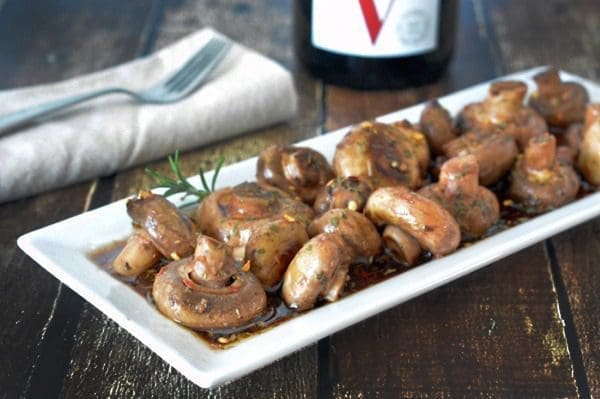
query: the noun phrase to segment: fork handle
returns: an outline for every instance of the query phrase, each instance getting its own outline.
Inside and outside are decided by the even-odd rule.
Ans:
[[[119,93],[127,94],[131,95],[132,93],[124,89],[118,88],[108,88],[79,94],[51,101],[0,116],[0,136],[7,134],[12,129],[20,126],[28,122],[49,114],[69,107],[74,105],[103,95]]]

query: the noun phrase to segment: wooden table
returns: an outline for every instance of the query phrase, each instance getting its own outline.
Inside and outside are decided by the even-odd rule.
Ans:
[[[368,398],[377,397],[600,397],[600,271],[600,222],[599,218],[531,247],[460,280],[337,333],[233,383],[211,391],[195,386],[116,324],[29,259],[14,245],[18,235],[134,193],[149,184],[142,167],[0,206],[0,288],[0,397],[209,397],[213,398],[270,397]],[[429,99],[503,74],[547,63],[600,82],[600,8],[596,0],[461,1],[457,52],[446,76],[434,85],[400,91],[360,92],[329,86],[307,76],[294,59],[290,45],[292,1],[198,0],[122,0],[47,1],[0,0],[0,89],[52,81],[87,73],[145,55],[207,24],[273,58],[293,71],[300,97],[299,116],[288,122],[184,154],[184,173],[193,174],[199,164],[210,169],[221,154],[230,163],[255,155],[269,143],[290,143]],[[165,161],[150,165],[166,171]]]

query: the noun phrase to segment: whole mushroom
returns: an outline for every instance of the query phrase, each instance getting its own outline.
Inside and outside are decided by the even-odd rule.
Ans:
[[[264,224],[272,221],[284,219],[298,222],[307,227],[314,215],[311,208],[297,199],[276,188],[258,183],[243,183],[231,188],[225,188],[215,191],[205,198],[196,211],[195,218],[198,227],[201,232],[228,244],[234,249],[234,255],[237,260],[243,260],[245,251],[245,246],[257,230],[261,229]]]
[[[444,151],[443,146],[457,137],[454,131],[452,118],[449,113],[436,99],[427,103],[421,114],[419,124],[422,131],[425,135],[432,151],[436,155],[441,155]]]
[[[245,262],[248,262],[251,271],[260,281],[266,289],[271,290],[275,289],[281,280],[288,266],[293,258],[300,249],[309,239],[305,226],[300,222],[281,219],[265,223],[256,230],[247,243],[245,251]]]
[[[330,302],[336,300],[344,289],[350,263],[377,255],[381,250],[381,239],[374,225],[363,215],[357,212],[346,209],[331,209],[312,223],[309,227],[309,233],[314,236],[299,251],[289,265],[284,276],[282,288],[282,297],[288,306],[302,311],[313,307],[316,301],[320,298]]]
[[[508,194],[516,201],[524,206],[527,210],[535,213],[547,211],[560,206],[574,199],[579,189],[579,179],[571,165],[559,163],[556,156],[556,140],[553,135],[546,133],[531,139],[523,155],[516,163],[511,175],[511,183]]]
[[[460,227],[462,239],[480,238],[499,218],[499,206],[498,201],[494,193],[479,184],[479,168],[476,157],[472,155],[452,158],[443,164],[438,182],[421,188],[418,193],[437,202],[452,214]]]
[[[562,82],[558,69],[550,68],[534,76],[534,80],[537,85],[537,91],[533,92],[529,100],[529,105],[545,118],[549,125],[561,128],[565,128],[574,123],[583,121],[585,113],[586,106],[589,100],[589,96],[586,89],[580,84],[575,82]]]
[[[538,113],[531,108],[523,105],[523,101],[527,92],[527,86],[521,81],[498,81],[490,85],[487,98],[482,102],[475,103],[465,106],[458,116],[459,125],[465,131],[473,130],[486,133],[503,132],[512,135],[522,149],[526,146],[530,138],[547,130],[546,122]]]
[[[444,256],[454,251],[460,243],[461,235],[459,226],[450,213],[437,203],[419,194],[400,186],[378,189],[372,194],[367,203],[365,210],[366,215],[377,225],[392,225],[401,229],[416,240],[421,247],[429,251],[436,257]]]
[[[578,165],[579,169],[587,181],[593,185],[600,186],[600,104],[597,103],[588,105],[585,120],[585,125],[583,131],[583,139],[578,160]]]
[[[128,276],[135,276],[157,263],[162,256],[168,259],[178,260],[192,254],[194,248],[196,235],[194,226],[191,220],[183,214],[170,202],[163,197],[147,191],[142,191],[135,197],[127,201],[127,211],[133,222],[136,232],[127,242],[125,247],[112,263],[113,270],[120,274]]]
[[[266,308],[266,294],[260,283],[252,273],[247,273],[237,269],[229,247],[225,244],[206,236],[198,236],[197,244],[193,257],[173,262],[162,268],[155,278],[152,291],[153,298],[159,310],[168,317],[180,324],[196,330],[209,330],[242,326],[261,315]]]
[[[419,149],[415,145],[415,140],[404,133],[398,127],[378,122],[367,121],[355,126],[337,145],[333,162],[334,171],[337,176],[356,176],[364,180],[373,188],[401,185],[414,189],[422,184],[422,175],[421,164],[417,156]],[[425,137],[421,133],[421,140],[426,147]]]
[[[490,134],[478,132],[468,132],[449,142],[444,145],[444,152],[448,158],[463,156],[471,154],[475,156],[479,166],[479,180],[482,185],[490,185],[495,183],[499,180],[512,168],[518,153],[518,149],[515,140],[511,135],[501,132]]]
[[[260,154],[258,159],[256,176],[259,183],[267,184],[278,188],[292,195],[298,195],[305,203],[312,204],[318,192],[322,186],[334,177],[333,171],[324,156],[311,148],[290,146],[272,145],[263,150]]]

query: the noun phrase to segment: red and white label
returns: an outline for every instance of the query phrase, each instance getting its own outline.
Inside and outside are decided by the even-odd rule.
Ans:
[[[312,42],[315,47],[332,52],[367,57],[392,57],[416,55],[434,50],[437,46],[440,6],[440,0],[312,0]]]

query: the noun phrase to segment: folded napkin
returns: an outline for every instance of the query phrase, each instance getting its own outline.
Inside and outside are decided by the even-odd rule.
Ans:
[[[296,96],[291,75],[278,64],[236,43],[207,82],[188,97],[176,103],[164,105],[141,105],[124,96],[106,96],[72,108],[38,125],[25,128],[0,138],[0,202],[8,201],[84,180],[109,174],[121,169],[163,157],[177,149],[186,150],[284,120],[292,116],[296,109]],[[42,102],[81,92],[112,86],[122,86],[133,90],[142,89],[157,82],[179,67],[217,32],[205,28],[147,57],[88,75],[56,83],[0,92],[0,115]]]

